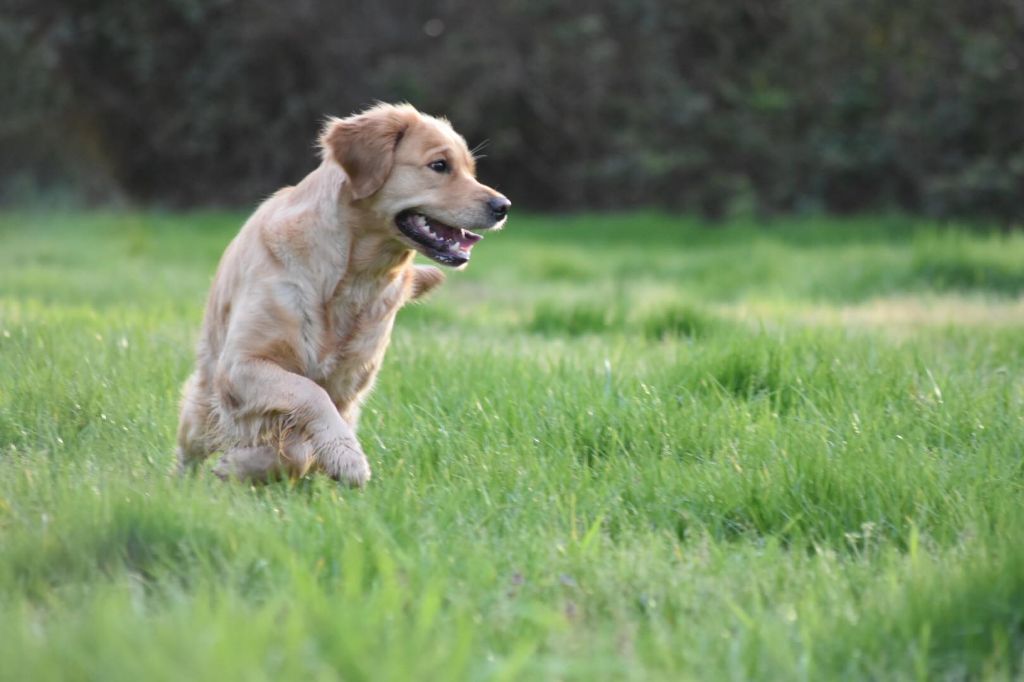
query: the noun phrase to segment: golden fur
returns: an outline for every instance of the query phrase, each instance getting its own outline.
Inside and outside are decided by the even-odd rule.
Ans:
[[[321,137],[322,164],[297,185],[280,190],[258,208],[225,251],[211,287],[197,352],[197,368],[185,383],[178,434],[178,466],[191,467],[218,450],[224,453],[214,470],[220,476],[256,481],[281,475],[300,476],[315,470],[353,485],[364,485],[371,469],[355,435],[359,411],[379,370],[397,311],[410,299],[425,295],[445,278],[436,267],[413,265],[414,250],[423,248],[396,228],[396,216],[413,208],[452,227],[478,230],[500,227],[505,219],[487,211],[488,201],[508,202],[500,194],[476,181],[474,160],[463,139],[445,121],[421,114],[409,105],[379,105],[358,115],[328,121]],[[447,173],[430,169],[439,158],[447,162]]]

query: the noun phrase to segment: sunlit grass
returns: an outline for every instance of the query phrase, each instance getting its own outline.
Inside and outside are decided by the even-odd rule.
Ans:
[[[9,214],[0,218],[0,676],[12,679],[696,679],[862,679],[1007,678],[1020,674],[1024,649],[1024,307],[1024,237],[962,231],[893,218],[704,226],[666,216],[516,217],[506,232],[486,238],[469,266],[428,301],[401,312],[390,353],[359,430],[375,470],[372,484],[360,493],[315,480],[256,489],[170,476],[178,388],[189,370],[203,299],[218,257],[243,216],[230,214]]]

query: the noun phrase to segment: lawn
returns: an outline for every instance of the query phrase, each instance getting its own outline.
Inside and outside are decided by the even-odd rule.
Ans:
[[[190,368],[204,299],[217,259],[244,216],[237,214],[0,214],[0,678],[15,680],[548,679],[782,680],[1015,678],[1024,660],[1024,235],[978,232],[895,217],[714,225],[654,214],[583,217],[513,216],[508,228],[477,246],[473,261],[427,301],[400,312],[391,349],[359,430],[375,475],[366,490],[352,491],[319,479],[254,488],[220,483],[209,473],[181,480],[171,474],[178,391]]]

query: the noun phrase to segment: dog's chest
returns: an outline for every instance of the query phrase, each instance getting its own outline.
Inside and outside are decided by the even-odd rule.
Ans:
[[[325,306],[324,343],[324,356],[321,363],[322,383],[334,402],[341,409],[361,396],[371,385],[379,369],[389,342],[396,314],[403,302],[405,292],[404,277],[389,282],[367,281],[355,281],[343,284],[336,297]]]

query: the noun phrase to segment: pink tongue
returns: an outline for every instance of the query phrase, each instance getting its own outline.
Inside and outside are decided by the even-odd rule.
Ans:
[[[468,251],[474,244],[482,239],[482,237],[468,232],[463,232],[462,230],[445,225],[437,225],[436,222],[433,226],[435,233],[444,238],[454,240],[458,243],[460,247]]]

